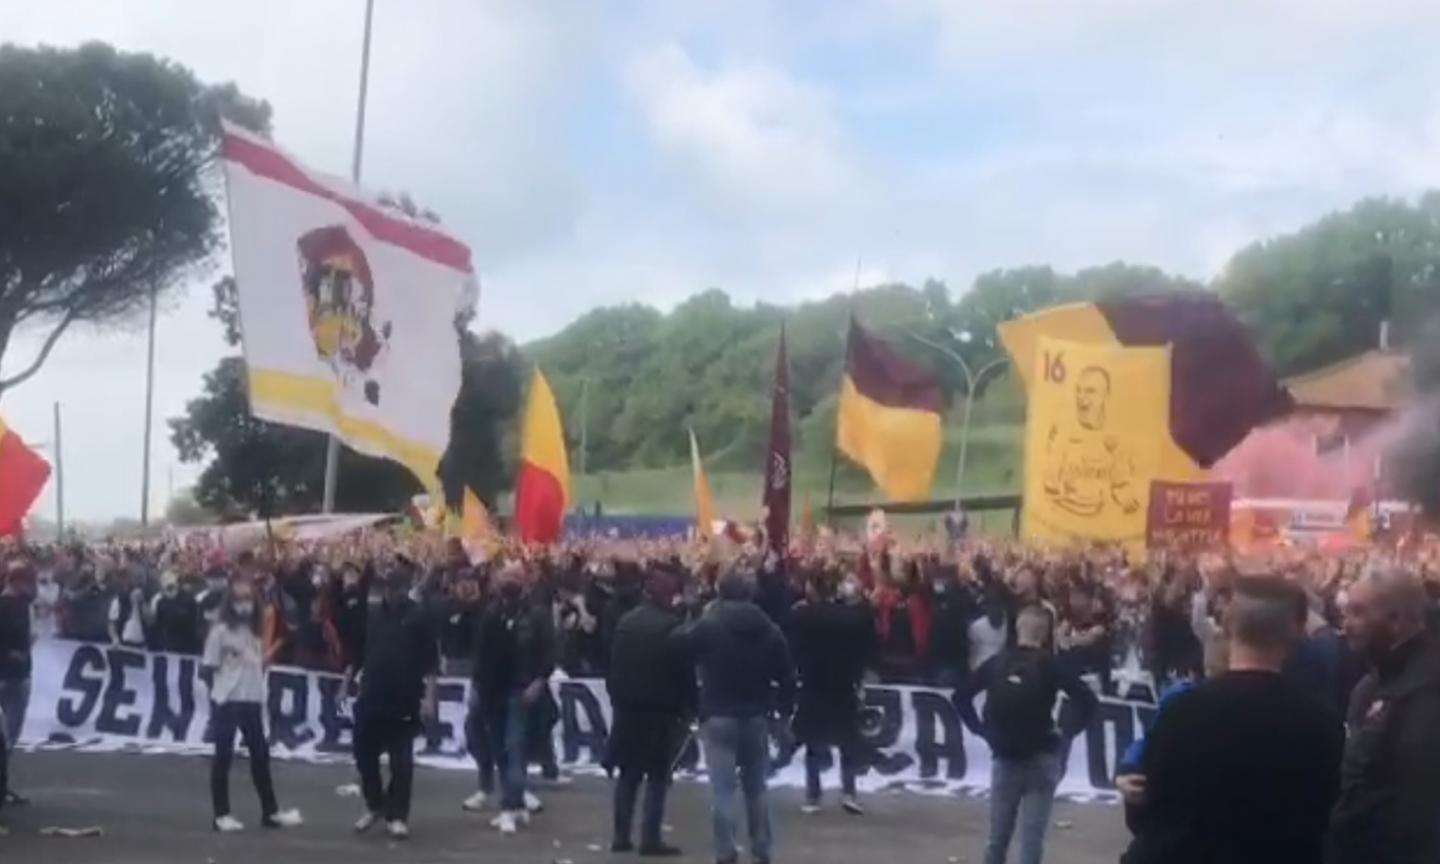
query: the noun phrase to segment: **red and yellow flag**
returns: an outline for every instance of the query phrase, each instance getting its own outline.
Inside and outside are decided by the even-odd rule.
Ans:
[[[51,466],[0,419],[0,537],[19,534],[21,521],[43,489],[50,475]]]
[[[894,501],[921,501],[929,496],[942,442],[942,416],[946,397],[934,375],[868,332],[852,318],[838,410],[837,445],[840,451],[867,469],[877,485]]]
[[[690,438],[697,532],[700,537],[708,539],[712,536],[715,519],[715,510],[711,490],[704,469],[697,438],[692,428]]]
[[[557,541],[563,533],[564,515],[568,506],[570,480],[567,451],[560,416],[553,393],[543,373],[536,368],[522,427],[521,458],[516,487],[515,521],[520,538],[527,542],[548,543]]]

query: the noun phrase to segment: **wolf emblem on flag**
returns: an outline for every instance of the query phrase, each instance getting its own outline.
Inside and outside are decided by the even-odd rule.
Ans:
[[[372,318],[376,301],[373,275],[364,252],[341,224],[308,231],[297,242],[301,277],[311,333],[319,357],[329,366],[342,387],[360,392],[366,402],[377,407],[380,403],[380,386],[377,379],[378,368],[388,346],[392,327],[388,320],[377,327]]]
[[[438,490],[437,467],[450,442],[451,412],[462,381],[457,319],[473,313],[477,290],[470,248],[436,223],[411,218],[361,188],[308,168],[266,139],[226,125],[222,141],[232,251],[251,413],[257,418],[332,434],[361,454],[392,459],[406,466],[427,489]]]

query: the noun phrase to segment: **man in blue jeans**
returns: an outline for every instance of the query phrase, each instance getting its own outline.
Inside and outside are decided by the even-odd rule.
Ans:
[[[472,684],[488,735],[489,751],[498,770],[501,790],[500,813],[492,824],[503,834],[511,834],[528,821],[528,811],[538,809],[538,801],[526,791],[527,743],[530,717],[544,695],[555,666],[556,650],[552,617],[548,603],[538,596],[527,596],[524,571],[517,565],[508,565],[495,576],[495,598],[483,618],[476,644]]]
[[[734,864],[739,860],[735,839],[737,786],[744,793],[752,859],[755,864],[770,864],[772,841],[766,798],[769,758],[767,718],[774,712],[788,718],[794,702],[795,676],[786,642],[779,628],[753,602],[755,579],[752,573],[737,568],[723,576],[718,586],[719,597],[696,622],[676,632],[675,638],[697,665],[700,681],[700,710],[706,762],[712,788],[712,817],[715,860],[720,864]]]
[[[954,702],[967,729],[987,739],[993,753],[990,798],[990,833],[984,864],[1004,864],[1018,818],[1021,835],[1021,864],[1041,864],[1053,796],[1063,773],[1061,731],[1056,728],[1054,713],[1057,695],[1062,690],[1075,706],[1065,712],[1067,737],[1085,729],[1098,706],[1098,697],[1044,647],[1051,627],[1049,612],[1034,604],[1023,608],[1016,617],[1016,646],[989,659],[977,669],[968,686],[956,689]],[[982,689],[986,694],[983,725],[977,716],[972,699]]]

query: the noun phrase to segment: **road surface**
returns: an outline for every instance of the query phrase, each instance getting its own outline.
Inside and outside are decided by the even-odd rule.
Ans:
[[[471,790],[469,772],[418,768],[411,840],[399,845],[378,831],[358,837],[349,830],[359,810],[359,800],[337,794],[337,787],[353,781],[348,768],[287,762],[274,764],[282,806],[301,808],[307,824],[281,833],[255,830],[258,809],[245,760],[237,760],[230,780],[236,816],[252,828],[235,836],[211,832],[206,759],[186,756],[53,752],[16,755],[16,784],[33,802],[2,814],[11,835],[0,839],[0,859],[6,864],[102,862],[109,864],[364,864],[371,862],[493,862],[497,864],[590,864],[639,859],[608,853],[609,787],[602,779],[582,778],[565,787],[539,790],[547,809],[519,836],[502,838],[488,827],[489,815],[463,813],[458,804]],[[900,793],[868,796],[866,817],[848,816],[832,805],[817,815],[801,815],[796,789],[772,793],[772,817],[777,837],[774,860],[788,864],[977,864],[983,857],[986,819],[985,800]],[[1120,808],[1110,805],[1060,803],[1055,809],[1046,860],[1058,864],[1114,864],[1127,839]],[[686,849],[683,864],[710,862],[707,786],[683,782],[672,792],[667,840]],[[81,827],[102,826],[102,838],[70,839],[40,836],[46,826]]]

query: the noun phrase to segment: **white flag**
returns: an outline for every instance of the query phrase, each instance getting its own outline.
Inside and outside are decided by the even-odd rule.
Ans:
[[[438,463],[449,441],[449,415],[461,382],[459,347],[453,324],[459,306],[474,299],[475,284],[469,247],[432,224],[415,221],[379,204],[345,181],[313,172],[271,143],[232,126],[226,126],[222,150],[229,195],[230,228],[252,414],[263,419],[332,433],[359,452],[396,460],[409,468],[428,488],[435,488]]]

